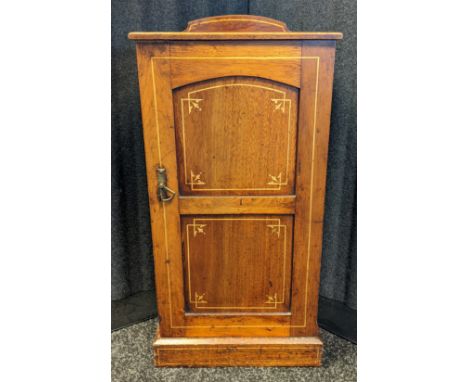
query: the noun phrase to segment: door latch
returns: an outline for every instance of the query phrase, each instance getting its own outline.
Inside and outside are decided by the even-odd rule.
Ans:
[[[176,194],[176,192],[167,187],[167,178],[166,169],[163,167],[158,167],[157,170],[158,192],[158,199],[162,202],[168,202],[172,200]]]

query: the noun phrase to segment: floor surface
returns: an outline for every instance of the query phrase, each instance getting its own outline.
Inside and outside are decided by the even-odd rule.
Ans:
[[[357,346],[326,331],[321,329],[321,337],[324,343],[323,363],[321,367],[267,367],[263,368],[243,367],[203,368],[155,368],[152,363],[152,350],[151,345],[157,320],[153,319],[112,332],[112,382],[141,382],[150,381],[179,382],[216,381],[237,382],[252,381],[259,382],[263,381],[274,382],[278,381],[305,382],[347,382],[356,381],[356,362]]]

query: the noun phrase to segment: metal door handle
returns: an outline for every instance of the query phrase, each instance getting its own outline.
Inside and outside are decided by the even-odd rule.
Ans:
[[[167,186],[167,178],[166,169],[163,167],[158,167],[157,169],[158,191],[158,199],[162,202],[168,202],[172,200],[176,194],[176,192],[171,189]]]

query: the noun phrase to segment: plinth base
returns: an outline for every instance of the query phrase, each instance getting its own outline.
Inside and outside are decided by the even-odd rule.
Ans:
[[[175,367],[179,366],[196,367],[239,366],[321,366],[322,341],[317,337],[232,337],[188,338],[184,337],[172,338],[162,338],[157,335],[153,345],[155,366],[162,366]]]

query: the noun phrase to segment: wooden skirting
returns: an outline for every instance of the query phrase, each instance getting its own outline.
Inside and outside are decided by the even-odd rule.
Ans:
[[[242,366],[321,366],[322,341],[317,337],[223,337],[201,338],[160,338],[158,329],[157,335],[153,345],[155,366],[168,367],[182,366],[193,367]]]

